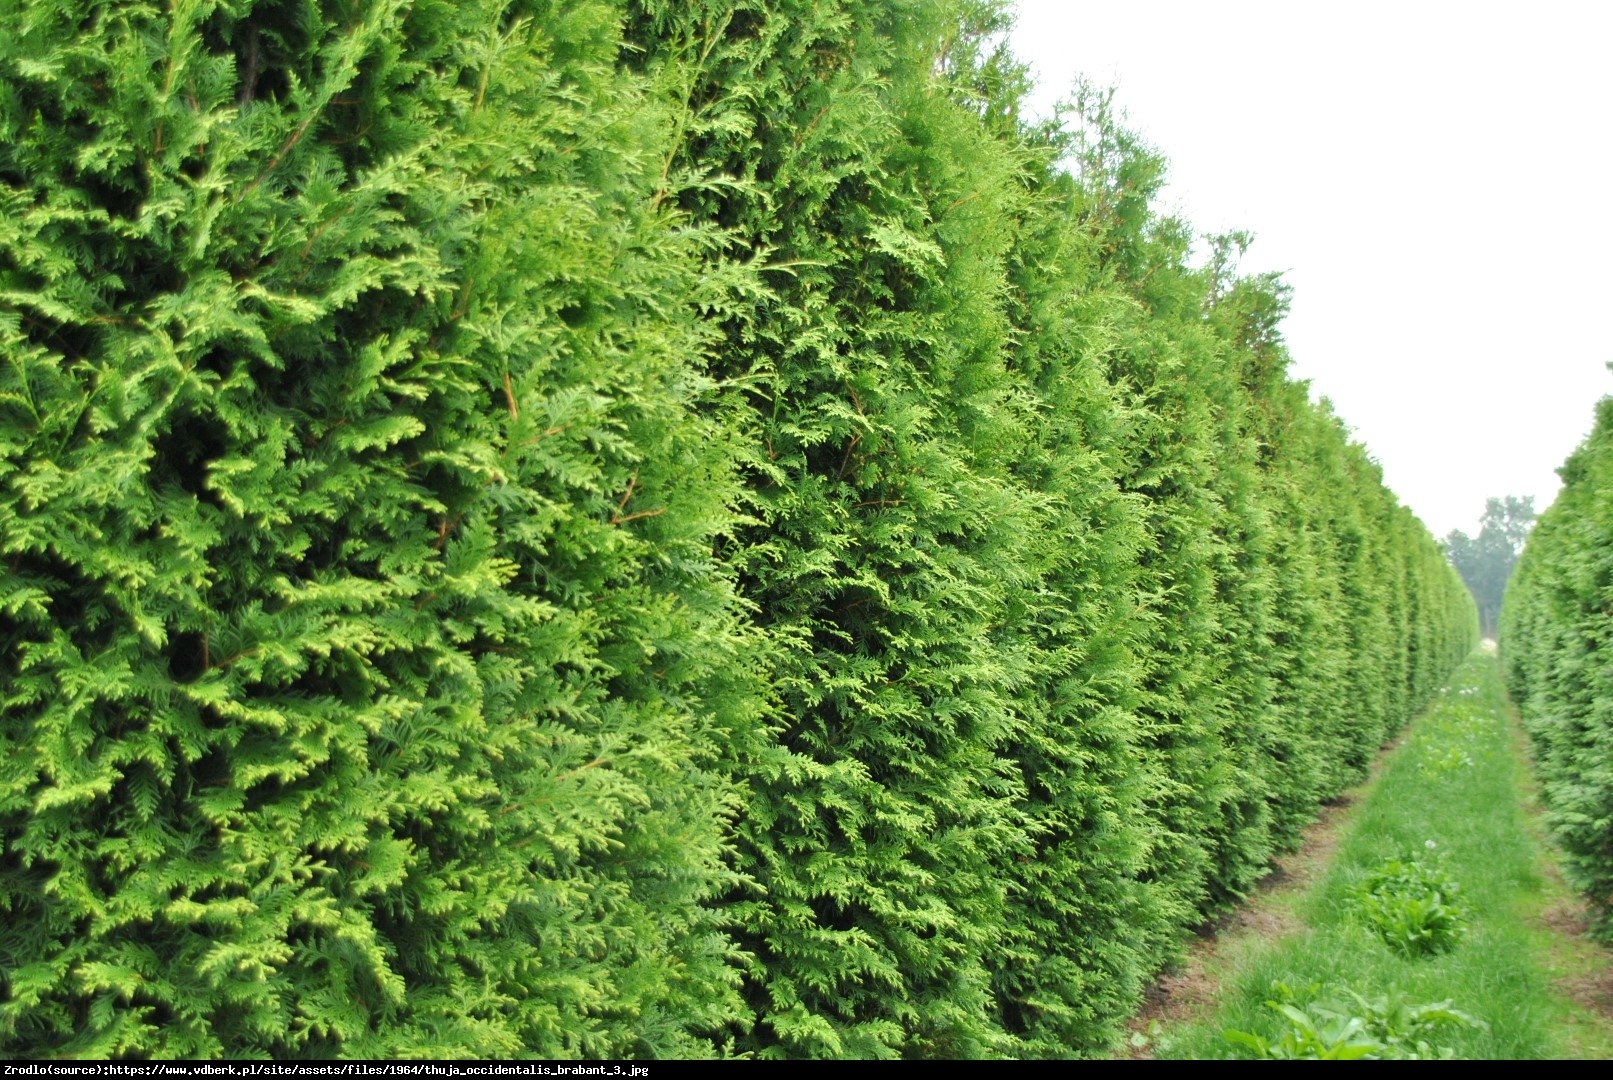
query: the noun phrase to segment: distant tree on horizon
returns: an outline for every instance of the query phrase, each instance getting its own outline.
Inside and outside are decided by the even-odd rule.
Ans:
[[[1472,592],[1479,611],[1482,636],[1493,639],[1497,632],[1497,621],[1505,589],[1536,517],[1532,496],[1488,498],[1477,536],[1470,537],[1460,530],[1453,530],[1441,541],[1447,557]]]

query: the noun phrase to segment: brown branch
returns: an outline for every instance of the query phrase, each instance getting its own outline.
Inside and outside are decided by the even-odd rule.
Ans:
[[[561,782],[572,778],[587,770],[609,764],[609,759],[602,756],[572,770],[555,777],[555,782]]]
[[[347,213],[349,206],[338,210],[314,229],[300,251],[297,262],[305,264],[313,246],[335,223]],[[308,272],[308,266],[304,265],[293,284],[300,283]]]
[[[609,758],[599,757],[575,769],[554,777],[554,782],[559,783],[570,779],[587,770],[609,764]],[[512,802],[508,803],[497,811],[501,815],[507,814],[528,806],[541,805],[549,801],[547,797],[540,796],[525,802]],[[516,849],[526,846],[529,841],[512,845]]]
[[[666,513],[667,507],[654,508],[656,509],[635,512],[624,516],[613,515],[609,522],[613,525],[622,525],[640,519],[656,517]]]
[[[956,199],[943,209],[940,216],[945,217],[957,209],[980,196],[981,192],[977,190],[965,196]]]
[[[171,92],[176,71],[175,64],[175,57],[172,50],[170,50],[166,72],[160,96],[165,105]],[[164,143],[164,120],[159,119],[156,127],[152,154],[155,158],[161,154]]]
[[[273,156],[265,167],[244,188],[237,200],[242,199],[253,192],[279,165],[284,158],[300,141],[322,110],[313,110]]]
[[[611,516],[614,523],[625,507],[630,500],[636,488],[637,478],[636,471],[630,478],[626,491],[617,504],[615,513]]]
[[[472,110],[473,115],[480,112],[484,104],[485,96],[490,81],[491,61],[483,67],[479,77],[478,85]]]
[[[261,58],[257,24],[248,22],[248,45],[245,71],[241,77],[241,84],[237,99],[237,108],[242,109],[254,99],[256,85],[261,63]]]
[[[247,648],[220,660],[215,664],[206,664],[207,648],[207,641],[204,635],[203,645],[204,649],[204,660],[205,670],[222,670],[247,657],[255,655],[260,651],[261,646],[254,646]]]
[[[456,322],[463,317],[468,309],[468,304],[471,290],[474,282],[474,278],[467,276],[454,307],[449,313],[449,322]]]
[[[512,421],[520,419],[516,400],[513,391],[511,377],[507,369],[503,374],[502,381],[510,416]]]
[[[637,476],[636,471],[630,478],[627,490],[617,504],[616,509],[609,519],[609,524],[615,526],[641,519],[655,517],[665,513],[667,508],[663,507],[626,514],[622,513],[636,490]]]
[[[861,441],[862,433],[858,432],[853,436],[848,445],[841,464],[838,471],[836,479],[838,481],[843,479],[854,451]]]
[[[330,145],[334,146],[351,144],[367,136],[373,128],[374,124],[373,118],[361,128],[357,130],[353,134],[330,140]]]

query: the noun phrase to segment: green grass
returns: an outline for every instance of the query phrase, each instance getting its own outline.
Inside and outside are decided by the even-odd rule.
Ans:
[[[1276,1043],[1298,1025],[1266,1001],[1285,996],[1330,1036],[1361,1042],[1364,1036],[1346,1018],[1365,1014],[1350,994],[1398,1005],[1449,1004],[1483,1025],[1442,1024],[1425,1032],[1425,1053],[1446,1052],[1460,1058],[1613,1057],[1613,1028],[1607,1017],[1586,1011],[1557,989],[1553,979],[1605,970],[1608,954],[1587,944],[1579,947],[1544,925],[1539,915],[1569,899],[1529,809],[1534,796],[1522,747],[1493,655],[1477,651],[1459,670],[1448,689],[1413,725],[1350,820],[1332,865],[1310,891],[1290,901],[1304,930],[1239,952],[1222,982],[1219,1011],[1210,1018],[1156,1031],[1153,1050],[1161,1058],[1253,1057],[1249,1049],[1225,1038],[1228,1029],[1252,1033],[1258,1042]],[[1393,859],[1412,860],[1432,879],[1454,881],[1460,891],[1439,901],[1454,908],[1462,931],[1448,950],[1419,953],[1391,948],[1370,922],[1360,895],[1374,872]],[[1380,1056],[1415,1054],[1415,1039]],[[1324,1014],[1329,1002],[1349,1005],[1331,1020]]]

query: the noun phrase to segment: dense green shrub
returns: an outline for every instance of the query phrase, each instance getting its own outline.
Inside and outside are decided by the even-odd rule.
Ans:
[[[1041,442],[1070,441],[1067,429],[1035,431],[1038,403],[1010,369],[1005,267],[1025,200],[1014,144],[982,136],[981,119],[936,72],[937,63],[968,65],[967,42],[986,28],[956,24],[948,5],[853,2],[752,4],[643,4],[635,35],[649,77],[698,105],[672,174],[686,178],[675,198],[693,218],[728,230],[729,247],[711,258],[759,264],[767,293],[756,309],[729,318],[717,373],[747,381],[754,404],[751,504],[758,524],[740,535],[731,555],[775,649],[772,672],[785,718],[780,758],[742,775],[754,791],[737,836],[741,874],[753,883],[729,907],[739,939],[756,959],[746,986],[757,1023],[743,1045],[770,1054],[972,1056],[1015,1049],[992,1018],[991,958],[1009,939],[1011,881],[1003,864],[1032,861],[1042,828],[1023,808],[1028,778],[1012,755],[1027,737],[1024,712],[1047,706],[1022,700],[1079,662],[1072,649],[1046,656],[1032,648],[1045,619],[1069,619],[1057,597],[1039,597],[1043,575],[1069,558],[1054,524],[1109,514],[1110,491],[1095,506],[1020,482],[1021,451],[1045,455]],[[1101,745],[1099,770],[1121,747]]]
[[[1613,938],[1613,397],[1598,404],[1593,431],[1560,469],[1564,487],[1530,534],[1504,598],[1500,623],[1500,647],[1507,680],[1531,737],[1551,821],[1565,854],[1570,877],[1588,895],[1600,934]]]
[[[1282,283],[1235,273],[1241,237],[1218,238],[1199,266],[1190,229],[1152,208],[1164,163],[1089,92],[1067,126],[1023,122],[1024,70],[993,44],[1005,16],[990,0],[576,0],[567,4],[226,2],[78,6],[32,0],[0,14],[0,709],[1,1048],[65,1055],[1044,1056],[1101,1052],[1189,928],[1242,894],[1472,646],[1472,601],[1362,448],[1286,374]]]
[[[1237,278],[1231,266],[1247,237],[1210,237],[1211,260],[1204,268],[1189,267],[1187,227],[1146,209],[1163,176],[1163,162],[1114,119],[1107,96],[1087,91],[1079,102],[1075,155],[1087,196],[1079,218],[1098,233],[1098,272],[1133,301],[1114,321],[1110,379],[1128,398],[1130,425],[1119,482],[1141,499],[1148,536],[1138,568],[1144,632],[1139,720],[1157,839],[1146,874],[1158,902],[1175,907],[1165,926],[1194,918],[1240,895],[1262,873],[1276,845],[1291,842],[1318,804],[1361,775],[1375,748],[1423,702],[1472,644],[1471,607],[1432,539],[1383,486],[1381,473],[1327,409],[1314,406],[1286,376],[1287,353],[1275,328],[1286,310],[1287,290],[1271,277]],[[1431,666],[1413,678],[1408,610],[1422,601]],[[1413,594],[1416,568],[1433,583],[1430,596]],[[1286,563],[1304,568],[1300,577],[1279,573]]]
[[[714,273],[754,269],[765,294],[727,317],[715,375],[745,382],[754,410],[750,495],[758,522],[731,549],[744,587],[773,640],[789,760],[739,774],[756,793],[742,827],[736,870],[762,888],[736,894],[730,911],[755,957],[746,985],[757,1020],[744,1044],[767,1053],[1061,1053],[1100,1047],[1187,927],[1247,888],[1325,798],[1359,775],[1375,749],[1472,644],[1468,603],[1430,538],[1384,490],[1376,467],[1283,376],[1280,285],[1188,266],[1188,230],[1149,209],[1163,166],[1091,98],[1075,131],[1032,130],[1016,120],[1022,82],[1011,60],[982,48],[995,14],[981,5],[718,3],[634,6],[631,63],[690,111],[667,198],[729,239],[709,255]],[[1412,686],[1410,604],[1425,602],[1432,663]],[[1283,581],[1270,551],[1303,544],[1307,584]],[[1312,589],[1310,610],[1283,605],[1285,588]]]
[[[732,522],[729,435],[697,408],[707,385],[689,365],[712,331],[673,298],[701,294],[691,238],[650,201],[668,126],[650,98],[616,70],[617,15],[608,4],[6,4],[0,47],[0,537],[0,907],[0,1047],[14,1055],[644,1054],[704,1051],[688,1033],[731,1014],[731,947],[703,902],[719,887],[728,784],[710,768],[716,746],[755,726],[750,643],[711,548]]]

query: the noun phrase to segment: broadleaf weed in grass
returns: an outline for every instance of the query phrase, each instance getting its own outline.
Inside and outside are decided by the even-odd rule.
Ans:
[[[1422,1060],[1449,1060],[1455,1056],[1454,1049],[1431,1041],[1442,1028],[1461,1028],[1483,1031],[1489,1028],[1485,1022],[1453,1007],[1450,1000],[1420,1004],[1397,1001],[1382,995],[1370,999],[1352,990],[1345,990],[1355,1004],[1355,1015],[1359,1016],[1367,1033],[1385,1047],[1385,1057]]]
[[[1385,995],[1369,998],[1347,988],[1342,992],[1351,1003],[1322,999],[1302,1004],[1292,989],[1282,982],[1272,983],[1273,999],[1266,1001],[1266,1007],[1284,1018],[1289,1024],[1274,1040],[1253,1032],[1227,1030],[1222,1033],[1226,1044],[1252,1052],[1257,1058],[1283,1060],[1347,1060],[1368,1059],[1449,1060],[1455,1056],[1454,1048],[1434,1042],[1442,1028],[1486,1030],[1487,1024],[1452,1006],[1451,1000],[1418,1004],[1395,1000]],[[1306,997],[1315,997],[1321,989],[1318,983],[1310,985]]]
[[[1466,930],[1465,909],[1460,901],[1460,886],[1451,879],[1440,862],[1405,857],[1390,859],[1373,872],[1353,894],[1357,910],[1389,947],[1409,958],[1437,955],[1456,947]]]
[[[1325,1015],[1319,1012],[1314,1016],[1292,1005],[1271,1001],[1266,1004],[1289,1021],[1289,1026],[1276,1041],[1270,1041],[1257,1034],[1235,1030],[1227,1030],[1223,1035],[1229,1043],[1246,1048],[1262,1059],[1299,1060],[1352,1060],[1375,1056],[1383,1047],[1375,1041],[1365,1037],[1359,1018]]]

